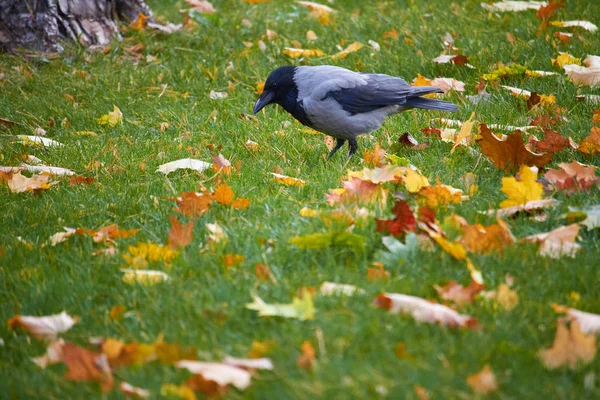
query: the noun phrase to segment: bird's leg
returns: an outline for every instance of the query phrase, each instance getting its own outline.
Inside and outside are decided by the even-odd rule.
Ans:
[[[345,139],[337,138],[335,147],[331,150],[327,157],[327,161],[328,160],[344,145],[346,141]]]
[[[358,148],[358,144],[356,139],[354,138],[352,139],[348,139],[349,146],[349,150],[348,157],[349,159],[353,157],[353,156],[356,152]]]

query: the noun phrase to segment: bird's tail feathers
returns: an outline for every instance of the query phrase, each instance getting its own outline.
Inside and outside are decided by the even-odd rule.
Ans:
[[[458,111],[458,106],[451,102],[433,99],[425,98],[417,97],[419,98],[411,98],[406,101],[405,106],[423,109],[437,110],[442,111]]]

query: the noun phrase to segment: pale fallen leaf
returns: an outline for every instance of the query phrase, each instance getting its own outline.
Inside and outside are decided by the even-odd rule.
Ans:
[[[212,100],[216,100],[223,99],[228,97],[228,93],[226,92],[220,92],[212,90],[211,90],[209,94],[209,98]]]
[[[302,186],[306,184],[306,181],[299,179],[276,173],[271,173],[274,177],[276,182],[282,184],[286,186]]]
[[[253,295],[253,302],[245,305],[247,309],[258,311],[259,316],[278,316],[286,318],[295,318],[301,320],[310,320],[314,318],[315,310],[311,294],[307,291],[303,291],[303,298],[293,298],[292,304],[266,304],[261,298],[256,295]]]
[[[205,0],[185,0],[187,4],[191,7],[191,9],[200,13],[208,14],[212,14],[216,13],[216,11],[213,6],[209,1]]]
[[[230,384],[240,390],[246,389],[251,384],[251,374],[244,369],[222,363],[182,360],[175,363],[176,367],[187,369],[191,373],[200,375],[206,380],[215,382],[221,386],[226,386]]]
[[[463,327],[472,326],[476,323],[475,319],[469,316],[460,314],[448,307],[440,304],[432,303],[422,298],[403,294],[393,293],[385,293],[376,297],[374,303],[377,307],[386,309],[392,314],[396,314],[400,312],[412,315],[414,319],[420,322],[434,323],[438,322],[441,326],[458,327]]]
[[[13,329],[19,327],[28,332],[38,339],[54,339],[58,334],[68,330],[77,323],[79,317],[72,317],[64,311],[59,314],[41,317],[17,315],[9,320],[8,325]]]
[[[563,226],[548,232],[538,234],[529,236],[522,239],[524,241],[538,243],[540,244],[539,251],[540,255],[557,259],[563,256],[575,257],[576,253],[581,250],[581,246],[576,242],[579,232],[580,227],[579,224],[570,224],[572,225]]]
[[[248,359],[236,358],[228,356],[221,360],[223,364],[229,365],[240,368],[249,369],[258,369],[273,370],[273,364],[270,358],[256,358]]]
[[[124,381],[119,384],[119,389],[122,393],[131,398],[147,399],[150,398],[150,393],[148,390],[136,387]]]
[[[436,78],[431,81],[431,86],[437,87],[441,89],[445,92],[452,90],[459,92],[465,92],[465,83],[452,78]]]
[[[30,165],[23,163],[18,167],[0,166],[0,172],[8,173],[13,172],[27,171],[33,173],[38,174],[42,173],[50,175],[65,176],[71,176],[75,174],[75,172],[66,168],[49,166],[41,165]]]
[[[65,341],[61,338],[50,343],[47,348],[46,353],[38,357],[32,358],[32,361],[41,368],[44,369],[49,365],[55,364],[61,361],[63,352],[62,351]]]
[[[50,175],[34,175],[31,177],[22,176],[20,172],[16,173],[12,173],[8,178],[7,183],[12,193],[19,193],[38,190],[47,190],[53,185],[57,184],[57,181],[50,181]]]
[[[181,169],[191,169],[200,172],[204,171],[213,165],[209,163],[201,160],[186,158],[170,162],[160,165],[156,172],[160,172],[167,175],[176,170]]]
[[[530,10],[538,10],[543,7],[549,3],[538,1],[515,1],[507,0],[509,1],[496,2],[491,4],[487,3],[480,3],[481,7],[491,12],[514,12]]]
[[[524,212],[529,213],[540,210],[546,208],[550,208],[555,206],[559,202],[553,199],[545,199],[541,200],[530,201],[524,204],[514,206],[500,209],[491,209],[487,211],[488,216],[493,216],[502,217],[511,216],[520,212]]]
[[[339,295],[352,296],[355,294],[364,294],[365,292],[364,290],[353,285],[336,283],[332,282],[323,282],[320,288],[320,294],[327,296]]]
[[[596,337],[592,335],[587,336],[583,333],[579,324],[577,321],[571,321],[570,325],[570,329],[567,329],[565,318],[558,318],[556,334],[552,347],[548,349],[540,350],[539,355],[546,368],[553,369],[567,365],[571,369],[575,369],[579,363],[587,364],[593,360],[596,353]]]
[[[16,143],[40,145],[47,147],[60,147],[64,145],[57,141],[47,138],[38,136],[22,135],[15,136],[20,140]]]
[[[596,25],[588,21],[580,20],[575,20],[573,21],[552,21],[551,24],[552,25],[560,27],[580,27],[586,30],[591,32],[595,32],[598,28]]]
[[[339,59],[344,58],[349,54],[357,51],[363,47],[363,44],[362,44],[358,42],[354,42],[338,53],[331,56],[331,59],[335,60]]]
[[[161,271],[152,270],[130,269],[120,269],[124,274],[122,280],[127,283],[132,284],[137,282],[143,285],[151,285],[165,281],[170,280],[169,276],[165,273]]]

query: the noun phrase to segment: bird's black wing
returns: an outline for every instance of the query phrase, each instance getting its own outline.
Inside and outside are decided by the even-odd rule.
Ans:
[[[409,99],[432,93],[443,93],[441,89],[429,86],[410,86],[403,79],[381,74],[361,74],[365,79],[367,83],[363,85],[356,86],[352,88],[343,88],[329,91],[321,100],[331,98],[337,101],[341,105],[344,110],[353,114],[370,112],[379,108],[392,105],[404,105]]]

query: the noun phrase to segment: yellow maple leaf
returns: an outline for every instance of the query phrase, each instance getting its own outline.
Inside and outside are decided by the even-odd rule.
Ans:
[[[413,86],[431,86],[431,80],[425,77],[418,73],[416,78],[413,80],[412,85]]]
[[[536,183],[537,171],[527,166],[522,166],[520,172],[520,182],[514,177],[506,177],[502,178],[502,190],[509,198],[501,202],[501,208],[523,205],[530,201],[541,200],[543,192],[543,185],[537,182]]]
[[[117,124],[122,123],[123,117],[123,115],[120,110],[117,106],[114,106],[114,108],[113,112],[109,112],[109,113],[104,115],[97,119],[97,123],[101,125],[107,125],[111,127],[115,127]]]
[[[557,66],[561,68],[565,65],[573,64],[580,65],[581,65],[581,58],[576,58],[572,56],[567,52],[564,52],[559,55],[556,59],[551,59],[553,65]]]
[[[427,178],[420,174],[419,172],[415,171],[411,168],[407,168],[404,176],[403,181],[407,190],[411,193],[416,193],[420,191],[424,187],[429,186],[429,182]]]
[[[467,121],[462,124],[461,128],[458,132],[454,138],[454,144],[450,152],[453,153],[457,147],[461,144],[467,146],[473,142],[474,138],[472,131],[476,121],[472,121],[475,115],[475,112],[473,112]]]
[[[316,49],[307,49],[293,48],[287,47],[282,50],[282,53],[294,59],[302,57],[322,56],[325,54],[323,51]]]

